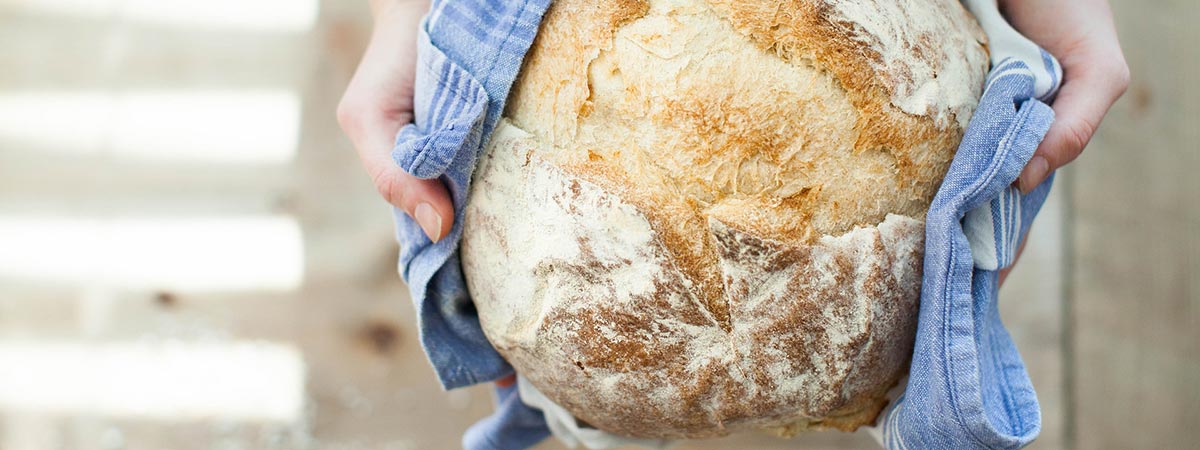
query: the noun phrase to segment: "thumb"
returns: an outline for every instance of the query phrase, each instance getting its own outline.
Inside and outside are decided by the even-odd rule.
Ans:
[[[1097,64],[1082,68],[1071,68],[1064,76],[1065,81],[1053,105],[1055,119],[1035,153],[1018,178],[1017,185],[1022,193],[1027,193],[1043,182],[1051,172],[1074,160],[1086,147],[1100,123],[1113,103],[1123,94],[1129,82],[1128,70],[1123,61],[1114,61],[1106,64]]]
[[[390,157],[396,133],[412,119],[413,81],[415,61],[417,23],[428,6],[427,2],[401,2],[404,7],[393,8],[385,20],[379,20],[363,57],[338,107],[337,114],[339,123],[352,141],[362,163],[381,195],[391,204],[404,211],[417,222],[431,241],[436,242],[448,234],[453,224],[453,205],[445,186],[438,180],[421,179],[404,172]]]
[[[450,233],[454,218],[454,209],[448,193],[443,183],[436,179],[420,179],[405,172],[393,163],[389,157],[385,162],[381,162],[375,167],[368,167],[368,171],[378,190],[385,200],[402,210],[415,220],[430,240],[435,243]]]
[[[387,202],[402,210],[413,218],[432,242],[437,242],[450,233],[454,218],[454,208],[448,192],[443,183],[437,179],[421,179],[405,172],[390,157],[390,137],[385,139],[381,136],[391,136],[395,133],[388,133],[372,139],[375,143],[360,151],[363,163],[378,191]]]
[[[437,242],[449,233],[454,221],[454,211],[452,201],[443,183],[436,179],[421,179],[405,172],[391,159],[392,139],[406,119],[388,118],[386,114],[371,113],[371,107],[355,107],[352,102],[344,102],[339,109],[339,119],[354,143],[355,148],[365,169],[381,196],[389,203],[402,210],[414,219],[431,241]]]

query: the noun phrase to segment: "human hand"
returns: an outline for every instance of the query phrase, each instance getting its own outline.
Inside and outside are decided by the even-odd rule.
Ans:
[[[453,223],[453,207],[445,186],[438,180],[421,179],[404,172],[390,157],[396,133],[413,119],[413,101],[416,60],[416,40],[420,19],[429,8],[429,0],[374,0],[371,5],[375,23],[371,39],[359,65],[337,108],[337,116],[339,123],[354,145],[366,171],[385,200],[404,211],[418,223],[430,240],[436,242],[448,234]]]
[[[448,234],[453,223],[453,206],[445,186],[438,180],[419,179],[401,170],[390,157],[395,137],[400,128],[412,121],[416,58],[416,37],[421,18],[429,9],[429,0],[371,0],[371,7],[375,22],[371,39],[359,65],[337,108],[338,122],[355,147],[364,167],[384,199],[414,218],[428,237],[435,242]],[[515,384],[515,375],[509,375],[494,382],[502,388]]]
[[[1052,106],[1057,117],[1017,181],[1017,188],[1026,194],[1043,182],[1050,172],[1074,160],[1084,149],[1111,105],[1125,92],[1130,80],[1130,73],[1119,45],[1110,9],[1106,0],[1001,0],[999,4],[1004,14],[1016,29],[1055,56],[1063,67],[1063,83]],[[999,283],[1003,284],[1026,246],[1022,241],[1012,265],[999,272]]]
[[[1063,67],[1063,83],[1052,106],[1056,117],[1044,139],[1018,178],[1017,187],[1026,194],[1037,186],[1054,170],[1072,161],[1083,151],[1111,105],[1124,93],[1130,82],[1130,73],[1119,44],[1110,8],[1106,0],[1000,0],[1000,7],[1014,28],[1055,56]]]

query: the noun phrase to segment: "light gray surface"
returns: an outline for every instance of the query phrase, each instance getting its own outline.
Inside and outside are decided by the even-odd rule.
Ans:
[[[261,344],[296,350],[302,364],[304,413],[285,421],[179,417],[166,413],[141,418],[73,410],[52,412],[23,410],[0,398],[0,450],[209,448],[418,449],[455,448],[464,429],[491,409],[486,387],[442,393],[421,354],[413,327],[412,309],[395,271],[390,219],[333,120],[333,108],[360,54],[369,30],[363,1],[325,1],[313,29],[288,32],[229,30],[146,24],[112,11],[93,15],[35,12],[31,2],[0,0],[0,53],[7,57],[0,75],[0,98],[31,91],[105,94],[213,90],[279,90],[296,94],[300,100],[298,148],[293,159],[269,164],[149,162],[112,153],[112,142],[92,142],[98,153],[75,155],[52,139],[17,140],[0,135],[0,223],[15,217],[54,217],[77,220],[141,217],[173,218],[282,217],[298,221],[303,252],[302,282],[293,289],[203,291],[151,285],[129,288],[63,279],[33,280],[0,272],[0,344],[66,345],[200,343],[215,346]],[[1062,179],[1039,219],[1023,258],[1002,292],[1001,311],[1029,366],[1043,409],[1043,435],[1031,448],[1186,448],[1200,438],[1194,419],[1200,415],[1200,297],[1196,290],[1200,241],[1198,118],[1194,22],[1200,7],[1191,1],[1144,3],[1125,1],[1116,4],[1123,39],[1134,74],[1134,87],[1109,118],[1097,141]],[[823,433],[788,441],[760,435],[683,444],[680,449],[756,448],[869,449],[875,444],[860,434]],[[162,265],[185,263],[188,255],[167,256]],[[65,122],[60,133],[70,133],[88,124]],[[44,4],[106,4],[63,0]],[[539,450],[562,448],[547,441]]]
[[[1092,146],[1072,168],[1072,236],[1071,305],[1074,334],[1073,391],[1077,448],[1098,449],[1155,448],[1196,448],[1200,439],[1200,286],[1200,112],[1200,90],[1197,85],[1200,3],[1189,0],[1151,2],[1121,1],[1115,5],[1123,45],[1133,73],[1132,88],[1111,112]]]

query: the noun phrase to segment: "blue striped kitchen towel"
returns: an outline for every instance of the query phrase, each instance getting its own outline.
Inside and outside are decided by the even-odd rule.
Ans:
[[[998,271],[1012,262],[1016,248],[1048,194],[1052,178],[1024,196],[1011,185],[1040,142],[1053,119],[1052,109],[1034,97],[1031,70],[1023,61],[1005,60],[989,78],[989,85],[949,171],[927,215],[924,275],[916,341],[906,389],[884,413],[877,424],[887,449],[1014,449],[1029,444],[1040,430],[1040,411],[1035,393],[1017,349],[1001,323],[997,307]]]
[[[398,270],[407,283],[416,310],[420,342],[443,387],[451,389],[494,380],[512,374],[512,368],[490,345],[483,333],[461,272],[458,250],[462,232],[462,218],[471,179],[479,155],[501,115],[509,92],[551,0],[434,0],[418,32],[418,53],[414,92],[414,123],[402,128],[396,138],[392,159],[405,171],[421,178],[438,178],[446,184],[454,205],[456,219],[449,234],[434,244],[424,234],[419,226],[399,208],[393,211],[400,251]],[[540,411],[521,403],[515,386],[496,388],[497,410],[492,416],[474,425],[463,437],[463,447],[469,450],[505,450],[529,448],[551,434]]]
[[[1041,430],[1040,406],[1022,359],[1000,319],[998,308],[998,270],[1009,266],[1052,185],[1053,176],[1024,196],[1012,185],[1044,137],[1055,116],[1048,103],[1062,80],[1062,70],[1053,57],[1013,30],[1000,15],[993,0],[965,0],[966,6],[974,13],[989,36],[992,66],[981,101],[926,217],[926,243],[922,294],[914,353],[905,390],[882,413],[873,432],[887,449],[1018,449],[1030,443]]]
[[[416,223],[401,210],[394,208],[397,238],[400,244],[399,271],[407,283],[417,312],[420,341],[443,386],[449,389],[493,380],[512,373],[512,369],[485,338],[465,286],[458,257],[463,211],[474,167],[485,142],[501,116],[507,96],[550,0],[435,0],[419,31],[418,54],[414,91],[414,122],[402,128],[397,136],[392,157],[401,168],[417,177],[442,179],[450,193],[457,218],[448,236],[433,244]]]

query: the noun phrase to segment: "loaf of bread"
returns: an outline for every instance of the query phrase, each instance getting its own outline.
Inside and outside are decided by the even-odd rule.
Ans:
[[[548,11],[507,105],[505,116],[484,151],[468,200],[461,254],[464,273],[488,340],[539,390],[591,426],[625,436],[687,438],[718,436],[745,429],[769,429],[785,434],[823,428],[850,430],[872,422],[886,402],[885,394],[905,373],[912,350],[921,282],[924,217],[981,93],[988,62],[985,38],[974,19],[954,0],[556,0]]]

